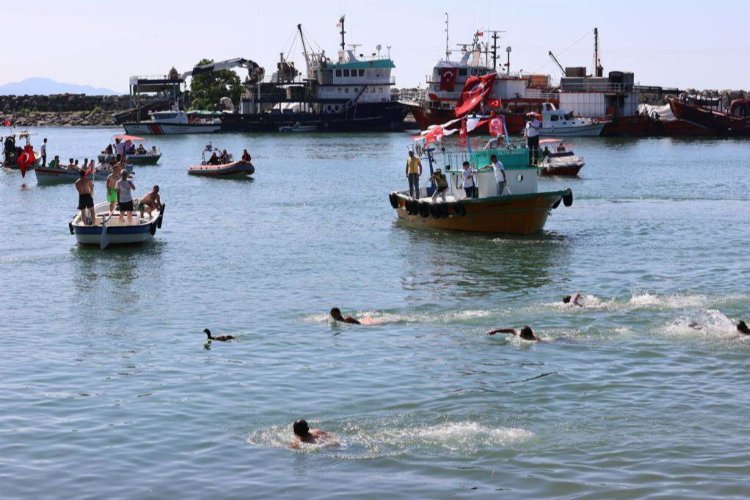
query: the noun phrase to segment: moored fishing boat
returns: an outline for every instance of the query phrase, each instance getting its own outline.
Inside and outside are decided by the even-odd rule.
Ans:
[[[570,144],[565,143],[562,139],[549,138],[540,140],[540,148],[544,148],[542,152],[542,161],[538,168],[540,175],[547,176],[577,176],[580,170],[585,164],[582,156],[577,156],[572,150]]]
[[[43,167],[39,166],[34,169],[38,185],[49,185],[63,183],[73,183],[80,178],[80,171],[57,167]],[[101,181],[106,179],[110,172],[98,170],[93,173],[93,177],[91,174],[86,175],[89,180]]]
[[[110,212],[109,203],[104,202],[95,205],[96,220],[91,224],[85,224],[79,211],[68,224],[70,233],[75,236],[79,245],[98,246],[103,249],[111,245],[126,245],[142,243],[152,240],[157,231],[162,225],[164,205],[158,210],[154,210],[151,214],[144,212],[142,217],[138,211],[133,212],[133,223],[128,224],[125,216],[121,222],[119,216],[119,211]],[[134,205],[138,206],[139,200],[134,200]]]
[[[525,147],[507,142],[505,147],[461,153],[442,153],[441,165],[445,165],[445,172],[448,182],[445,201],[434,201],[429,197],[435,188],[431,186],[421,188],[419,199],[411,197],[408,190],[391,193],[389,197],[392,208],[396,209],[399,219],[410,225],[418,227],[473,232],[527,235],[542,230],[552,209],[557,208],[562,200],[567,207],[573,203],[573,196],[570,189],[547,192],[538,192],[536,167],[528,166],[529,150]],[[474,180],[477,191],[476,197],[467,198],[463,185],[463,171],[460,165],[467,160],[475,171]],[[499,195],[493,170],[489,165],[492,154],[496,156],[504,166],[507,180],[507,189]],[[421,156],[427,160],[431,174],[433,170],[435,149],[425,148]]]

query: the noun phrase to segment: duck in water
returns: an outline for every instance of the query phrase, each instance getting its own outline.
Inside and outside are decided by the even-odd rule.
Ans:
[[[207,328],[202,331],[207,335],[209,341],[226,341],[233,340],[235,337],[231,335],[223,335],[215,337],[213,337],[209,329],[208,330]]]

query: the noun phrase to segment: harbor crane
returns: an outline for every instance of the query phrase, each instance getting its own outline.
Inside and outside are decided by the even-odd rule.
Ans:
[[[251,80],[258,80],[263,78],[264,70],[256,63],[254,61],[242,58],[235,58],[227,60],[193,67],[192,70],[182,73],[181,78],[184,79],[190,76],[192,76],[239,67],[246,68],[248,71],[248,78]]]
[[[551,50],[548,53],[548,54],[560,70],[561,71],[563,76],[567,75],[566,74],[566,71],[555,56]]]

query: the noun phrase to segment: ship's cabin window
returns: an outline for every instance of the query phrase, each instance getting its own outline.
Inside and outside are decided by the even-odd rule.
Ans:
[[[338,87],[338,92],[341,93],[342,92],[342,88],[340,87]]]
[[[559,116],[557,115],[551,115],[551,121],[557,121],[559,120]]]
[[[342,71],[340,69],[336,69],[338,70],[335,70],[335,76],[337,77],[341,77],[342,75]]]
[[[379,93],[383,93],[383,88],[381,87],[379,87],[378,90]]]
[[[349,77],[350,75],[350,71],[348,69],[344,69],[343,72],[343,76],[345,77]]]
[[[334,108],[334,109],[337,113],[339,110],[339,105],[335,105]]]
[[[363,69],[359,69],[358,72],[359,77],[364,77],[365,73],[365,70]]]
[[[467,74],[467,69],[465,68],[459,68],[458,73],[459,76],[466,76]]]
[[[349,87],[346,87],[345,89],[345,93],[349,93]]]

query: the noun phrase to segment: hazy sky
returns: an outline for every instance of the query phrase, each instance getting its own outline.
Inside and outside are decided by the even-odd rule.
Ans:
[[[750,89],[750,38],[745,27],[750,16],[750,0],[679,1],[675,0],[575,0],[553,1],[523,0],[356,0],[352,1],[122,0],[0,0],[3,46],[0,52],[0,84],[37,76],[127,92],[129,76],[165,74],[173,65],[182,73],[202,58],[224,59],[243,57],[257,61],[271,75],[280,52],[286,52],[299,22],[314,42],[334,57],[340,41],[336,26],[340,14],[346,14],[347,42],[363,44],[357,52],[373,53],[377,44],[390,45],[398,88],[424,85],[424,79],[445,49],[445,12],[450,16],[450,46],[469,41],[475,29],[505,30],[501,44],[504,63],[505,46],[512,45],[511,70],[561,75],[546,53],[551,49],[565,66],[593,66],[593,27],[599,27],[601,56],[605,70],[633,71],[640,84],[684,87]],[[303,68],[300,44],[290,56]]]

